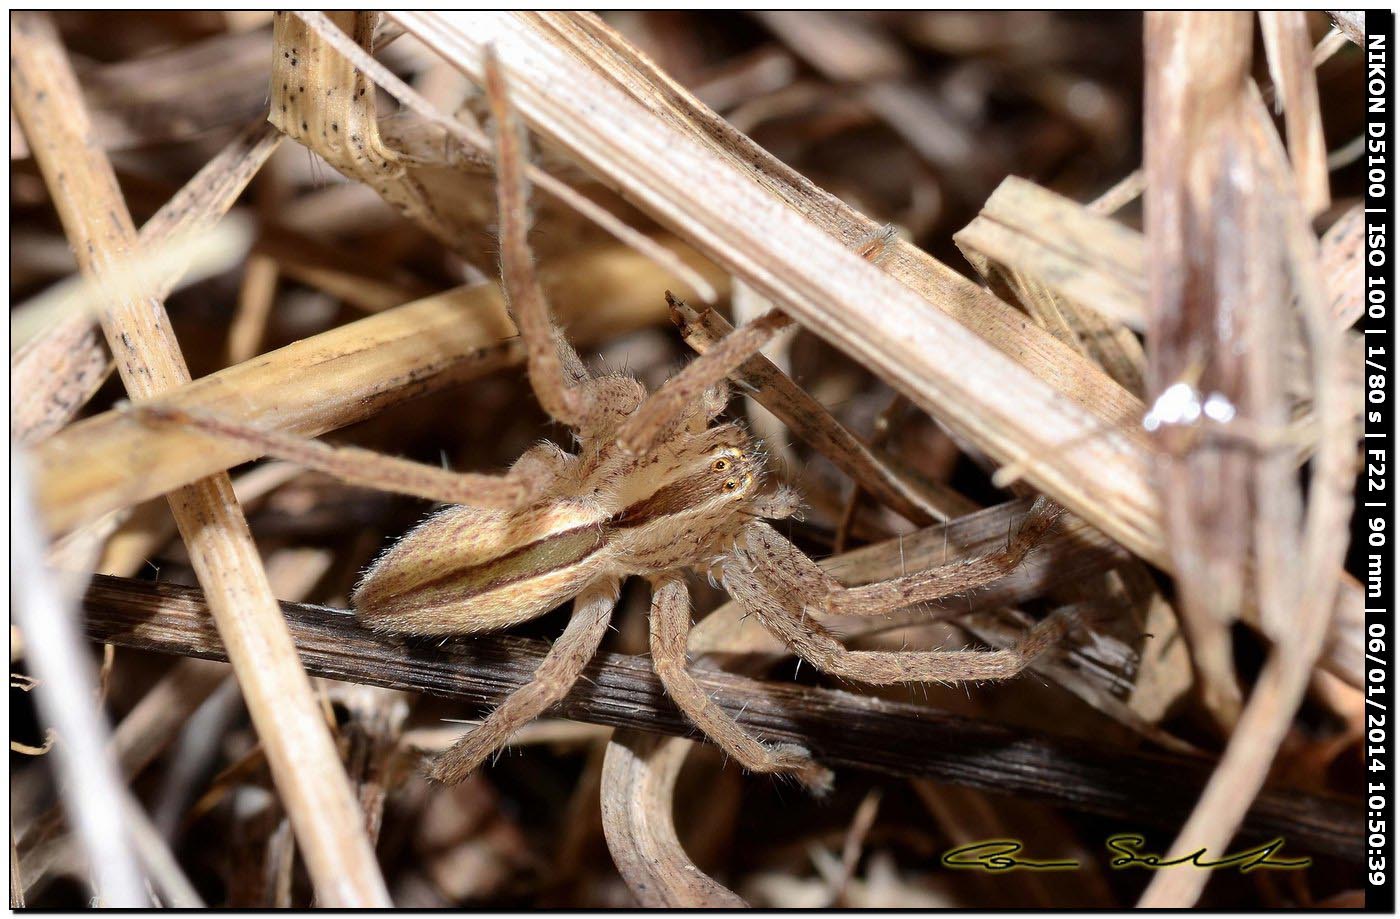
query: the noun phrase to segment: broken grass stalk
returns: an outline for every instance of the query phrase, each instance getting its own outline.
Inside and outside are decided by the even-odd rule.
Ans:
[[[285,806],[290,813],[322,902],[341,905],[389,905],[388,896],[343,769],[264,574],[257,551],[226,474],[220,473],[171,493],[170,505],[221,631]],[[72,67],[52,20],[44,14],[18,13],[11,17],[11,69],[15,108],[82,270],[99,278],[132,254],[141,244],[109,159],[87,141],[88,116]],[[101,323],[126,389],[134,398],[149,398],[191,380],[160,298],[111,296],[105,303]]]

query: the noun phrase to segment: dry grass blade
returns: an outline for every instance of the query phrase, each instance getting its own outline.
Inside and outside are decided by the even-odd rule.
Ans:
[[[412,162],[387,144],[381,136],[371,82],[297,17],[281,12],[274,15],[274,45],[270,120],[274,127],[316,152],[338,171],[367,185],[450,248],[458,249],[463,241],[452,221],[411,168]],[[358,45],[371,43],[378,13],[341,12],[334,14],[341,26],[349,29]]]
[[[86,70],[83,74],[83,93],[91,115],[93,142],[109,151],[192,139],[224,125],[241,123],[254,118],[263,123],[267,106],[267,64],[271,46],[270,31],[264,27],[253,30],[221,34],[135,59],[115,62]]]
[[[324,13],[302,11],[274,16],[280,45],[287,49],[283,61],[282,101],[274,104],[273,121],[348,175],[360,178],[456,250],[466,242],[457,215],[443,211],[412,173],[416,163],[380,140],[372,95],[365,95],[364,80],[381,86],[412,112],[421,116],[465,147],[464,155],[490,162],[491,143],[477,125],[436,113],[431,104],[369,54],[376,13],[336,14],[340,23],[352,25],[352,35]],[[537,167],[527,166],[529,181],[554,198],[681,279],[705,302],[713,302],[719,294],[703,275],[662,245],[627,225],[608,210]],[[351,122],[364,129],[358,137],[351,134]],[[311,97],[304,93],[308,82],[314,87]]]
[[[675,782],[693,743],[682,738],[667,738],[628,729],[615,732],[604,759],[601,802],[604,832],[615,864],[643,909],[688,908],[746,908],[748,903],[694,866],[679,843],[671,814]]]
[[[1108,216],[1114,214],[1139,197],[1145,188],[1145,173],[1139,168],[1130,173],[1102,193],[1086,206],[1094,214]]]
[[[86,315],[68,321],[63,327],[33,340],[23,354],[14,354],[11,359],[10,436],[19,446],[35,443],[56,431],[69,421],[93,395],[107,377],[111,368],[111,361],[98,330]],[[31,367],[44,367],[43,373],[29,373]]]
[[[224,271],[241,260],[248,248],[251,234],[245,221],[230,219],[206,231],[170,239],[158,249],[143,249],[133,257],[114,264],[101,282],[78,275],[57,284],[28,301],[15,306],[12,311],[11,330],[19,354],[32,355],[34,340],[77,319],[92,323],[104,297],[140,298],[155,290],[158,297],[169,293],[177,284],[164,284],[165,279],[178,277],[190,284]],[[31,404],[40,400],[30,394],[24,401]]]
[[[955,237],[981,272],[1012,272],[1021,291],[1030,296],[1043,296],[1043,288],[1088,310],[1113,309],[1132,325],[1144,320],[1147,313],[1147,252],[1142,234],[1094,214],[1094,205],[1085,208],[1023,180],[1009,177],[989,201],[983,213]],[[1324,278],[1331,297],[1330,313],[1337,328],[1349,327],[1361,311],[1362,223],[1359,205],[1349,210],[1324,236],[1321,245]],[[1325,663],[1331,671],[1353,685],[1360,685],[1362,676],[1361,623],[1356,613],[1361,607],[1360,586],[1353,577],[1342,575]],[[1252,605],[1245,610],[1246,619],[1257,620],[1257,609]],[[1054,225],[1055,233],[1042,232],[1042,225]]]
[[[1255,487],[1269,489],[1257,522],[1270,535],[1256,534],[1258,592],[1263,610],[1263,627],[1276,642],[1226,748],[1222,761],[1167,857],[1172,858],[1202,847],[1218,853],[1235,833],[1243,811],[1262,784],[1292,722],[1323,644],[1338,592],[1334,572],[1341,567],[1346,548],[1357,433],[1346,389],[1341,382],[1343,335],[1327,312],[1318,247],[1285,157],[1256,93],[1241,97],[1244,166],[1257,176],[1256,201],[1246,201],[1245,218],[1275,231],[1276,259],[1254,268],[1255,310],[1273,314],[1254,316],[1255,326],[1263,329],[1251,348],[1268,353],[1287,321],[1288,283],[1298,302],[1308,350],[1320,438],[1313,462],[1306,515],[1299,528],[1296,483],[1287,483],[1293,494],[1278,493],[1279,475],[1272,475],[1268,458],[1259,462]],[[1207,880],[1183,865],[1157,873],[1142,899],[1142,906],[1185,906],[1195,902]],[[1149,28],[1149,50],[1155,37],[1165,39],[1175,30],[1189,35],[1190,25],[1165,17]],[[1275,392],[1279,381],[1265,368],[1253,370]],[[1275,420],[1266,410],[1259,419],[1266,425]]]
[[[1111,215],[1138,198],[1144,192],[1146,176],[1143,169],[1139,168],[1128,174],[1089,205],[1089,209],[1098,214]],[[1333,56],[1348,39],[1349,34],[1335,29],[1314,46],[1309,56],[1310,66],[1314,69],[1318,68]],[[1350,39],[1356,44],[1361,44],[1364,33],[1364,23],[1357,37]],[[1276,86],[1263,87],[1267,99],[1275,93]],[[1330,13],[1340,26],[1342,20],[1337,17],[1351,15],[1334,12]],[[1315,74],[1311,79],[1315,87]]]
[[[129,792],[123,795],[122,807],[127,824],[134,839],[136,848],[156,890],[161,898],[160,906],[178,909],[205,909],[206,905],[184,873],[164,837],[160,834],[135,798]]]
[[[1155,826],[1173,822],[1179,807],[1187,807],[1210,770],[1207,763],[1185,757],[1147,754],[1070,740],[931,709],[924,705],[788,683],[759,681],[721,672],[696,669],[697,683],[742,725],[771,741],[801,744],[832,766],[937,780],[1036,799]],[[544,641],[481,634],[467,641],[409,643],[358,628],[348,611],[290,603],[281,606],[308,671],[318,676],[431,694],[483,707],[494,705],[530,679],[548,650]],[[166,653],[221,659],[226,654],[197,590],[97,576],[84,602],[90,639]],[[688,737],[694,729],[669,701],[648,659],[603,652],[554,712],[569,719]],[[1272,788],[1258,797],[1245,827],[1260,839],[1282,834],[1299,847],[1356,858],[1364,845],[1357,801]]]
[[[274,430],[314,435],[361,420],[396,402],[452,385],[521,360],[523,356],[496,285],[458,288],[337,328],[211,375],[163,395],[162,400],[174,408],[205,413]],[[38,490],[47,525],[60,532],[87,520],[255,458],[257,454],[230,442],[171,426],[154,429],[117,411],[85,420],[40,445],[37,451],[44,473]],[[678,280],[631,251],[617,246],[586,253],[554,265],[568,282],[551,288],[550,296],[576,339],[587,341],[658,322],[664,315],[664,304],[655,293]]]
[[[1134,308],[1143,306],[1147,295],[1145,254],[1139,233],[1026,181],[1010,176],[999,186],[976,219],[953,238],[990,286],[1008,300],[1021,303],[1040,325],[1105,368],[1116,381],[1135,394],[1142,394],[1145,356],[1141,345],[1129,329],[1141,330],[1146,317]]]
[[[230,652],[233,665],[324,903],[342,905],[388,905],[388,899],[342,767],[268,585],[257,552],[226,475],[220,474],[170,494],[171,507]],[[87,118],[68,58],[48,17],[25,13],[11,18],[12,72],[17,110],[83,271],[98,277],[139,248],[140,243],[108,159],[85,141]],[[103,330],[129,394],[146,399],[189,382],[189,374],[159,298],[123,298],[107,302],[102,315]]]
[[[1242,340],[1249,296],[1242,273],[1225,267],[1253,265],[1247,248],[1260,240],[1231,242],[1245,218],[1251,161],[1241,142],[1243,100],[1251,49],[1252,17],[1236,12],[1147,17],[1146,176],[1147,243],[1154,255],[1149,264],[1149,398],[1166,398],[1167,392],[1214,394],[1231,406],[1247,406]],[[1226,733],[1238,716],[1241,698],[1231,651],[1230,627],[1243,604],[1249,523],[1248,457],[1226,445],[1192,440],[1188,427],[1169,422],[1156,429],[1163,456],[1158,488],[1170,496],[1166,523],[1180,598],[1180,614],[1197,669],[1204,704]]]
[[[73,310],[47,325],[41,333],[16,349],[11,358],[12,390],[11,434],[21,443],[35,443],[62,427],[79,411],[105,379],[113,365],[92,316],[88,310]],[[260,121],[243,132],[209,162],[143,227],[140,236],[141,254],[132,260],[137,265],[163,259],[170,261],[146,279],[151,295],[164,298],[187,270],[191,253],[165,251],[168,243],[176,239],[200,240],[229,209],[256,172],[276,148],[281,137]],[[225,244],[215,256],[225,256],[230,247]]]
[[[1259,15],[1270,74],[1281,107],[1285,115],[1289,154],[1296,177],[1300,197],[1309,217],[1315,217],[1327,209],[1331,202],[1327,154],[1306,12],[1295,11],[1261,11]]]
[[[101,905],[119,908],[141,908],[150,905],[120,809],[112,806],[127,796],[107,747],[108,729],[94,703],[96,682],[70,606],[60,597],[57,580],[34,575],[44,568],[42,540],[30,502],[30,494],[23,470],[24,459],[16,456],[11,466],[11,588],[14,597],[13,614],[26,639],[26,655],[39,682],[37,700],[45,722],[58,732],[60,741],[54,753],[66,809],[81,838],[94,879],[95,892]],[[12,858],[12,884],[18,868]],[[16,884],[12,891],[22,890],[22,884]]]
[[[641,58],[618,36],[587,15],[395,13],[393,17],[454,65],[480,81],[483,48],[492,43],[510,74],[520,112],[539,132],[565,147],[659,221],[673,228],[781,308],[870,367],[920,405],[1002,461],[1029,460],[1031,482],[1150,560],[1165,562],[1157,498],[1148,486],[1146,441],[1131,430],[1100,435],[1102,421],[1120,424],[1142,416],[1135,399],[1071,349],[1017,318],[1013,310],[913,247],[896,242],[882,268],[871,265],[850,249],[876,227],[796,175],[730,128]]]
[[[1013,267],[1053,287],[1056,293],[1139,331],[1146,326],[1146,257],[1140,232],[1096,212],[1096,206],[1084,207],[1031,182],[1014,176],[1005,179],[984,205],[981,214],[953,238],[979,271],[988,259]]]
[[[880,788],[869,791],[857,809],[843,842],[840,875],[832,885],[831,907],[845,905],[846,895],[860,858],[865,841],[878,815],[882,794]]]
[[[979,272],[988,261],[1008,267],[1069,300],[1110,317],[1133,329],[1145,329],[1148,311],[1147,256],[1143,234],[1100,215],[1113,211],[1099,206],[1101,200],[1083,206],[1018,177],[1008,177],[988,201],[981,215],[954,236]],[[1361,206],[1355,204],[1331,225],[1321,241],[1324,273],[1337,326],[1348,329],[1361,314],[1363,224]],[[1047,225],[1055,227],[1052,233],[1042,228]]]
[[[233,205],[252,179],[278,148],[282,137],[260,119],[248,127],[206,163],[195,176],[172,197],[141,229],[140,242],[143,247],[155,249],[179,235],[196,233],[216,223]],[[157,296],[164,296],[168,282],[154,287]]]
[[[250,258],[244,270],[235,317],[230,325],[228,347],[228,363],[232,365],[251,359],[258,353],[266,330],[268,320],[272,313],[280,274],[277,261],[266,255],[257,254]]]
[[[1323,271],[1329,302],[1329,312],[1335,322],[1343,328],[1350,328],[1362,317],[1364,310],[1364,217],[1362,205],[1358,203],[1349,209],[1327,230],[1322,239],[1322,257]]]

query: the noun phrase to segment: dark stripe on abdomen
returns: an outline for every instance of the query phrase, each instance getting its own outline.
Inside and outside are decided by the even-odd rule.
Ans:
[[[561,532],[518,548],[487,562],[453,571],[413,586],[411,592],[458,584],[464,588],[462,600],[583,562],[604,546],[605,540],[603,528],[596,526],[587,526]]]

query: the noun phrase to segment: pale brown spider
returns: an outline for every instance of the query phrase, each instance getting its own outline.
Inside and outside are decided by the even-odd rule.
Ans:
[[[431,776],[451,784],[462,780],[523,726],[563,698],[602,643],[623,579],[643,575],[652,585],[650,640],[655,669],[673,700],[694,725],[748,770],[792,775],[814,790],[827,787],[831,774],[795,745],[767,746],[746,732],[700,688],[687,669],[687,638],[692,623],[686,571],[716,574],[731,596],[803,659],[827,674],[870,684],[1008,679],[1065,632],[1068,622],[1060,615],[1041,622],[1014,648],[995,651],[848,651],[812,614],[878,615],[984,585],[1007,574],[1054,523],[1054,507],[1040,502],[1005,550],[980,558],[859,587],[845,588],[764,521],[790,516],[800,503],[791,488],[766,489],[762,454],[738,424],[711,425],[728,400],[724,378],[790,321],[776,310],[735,331],[652,394],[627,374],[591,376],[550,318],[527,242],[524,137],[507,103],[502,73],[488,56],[486,83],[496,128],[502,278],[511,311],[526,347],[528,378],[544,410],[577,434],[576,454],[546,442],[529,449],[503,477],[458,474],[353,448],[339,448],[154,406],[137,409],[147,420],[184,423],[354,482],[451,503],[401,539],[368,568],[352,596],[359,621],[373,629],[413,635],[460,635],[495,630],[535,618],[574,598],[574,613],[533,678],[431,765]]]

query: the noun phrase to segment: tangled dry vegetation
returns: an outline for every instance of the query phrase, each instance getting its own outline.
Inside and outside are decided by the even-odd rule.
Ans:
[[[1352,904],[1361,850],[1361,600],[1348,548],[1359,394],[1361,57],[1351,14],[651,13],[606,14],[18,13],[11,17],[11,433],[20,472],[12,480],[11,904],[31,904],[518,906],[1310,906]],[[792,584],[869,584],[972,560],[1009,559],[975,587],[872,618],[797,595],[802,630],[767,632],[716,583],[691,577],[690,696],[676,709],[677,670],[652,671],[648,585],[627,581],[597,653],[566,697],[457,785],[431,782],[423,766],[534,676],[570,617],[566,607],[507,631],[444,639],[379,635],[346,611],[358,574],[432,506],[261,456],[289,436],[317,437],[466,472],[499,473],[544,437],[573,446],[540,406],[499,281],[495,118],[480,88],[493,53],[531,138],[532,253],[555,318],[591,373],[626,371],[654,390],[683,366],[767,324],[763,353],[734,364],[727,413],[764,441],[771,483],[800,491],[805,510],[772,529],[820,564]],[[935,649],[1013,649],[1028,628],[1072,621],[1075,627],[1016,680],[951,685],[836,678],[814,666],[808,629],[890,662]],[[1128,831],[1150,852],[1231,851],[1280,837],[1306,871],[1110,870],[1106,838]],[[719,723],[811,756],[836,779],[828,796],[741,769],[692,727]],[[942,865],[951,848],[1000,837],[1022,840],[1026,857],[1078,860],[1075,872],[987,874]],[[267,439],[212,436],[200,418],[269,434]],[[165,406],[159,425],[125,401]]]

